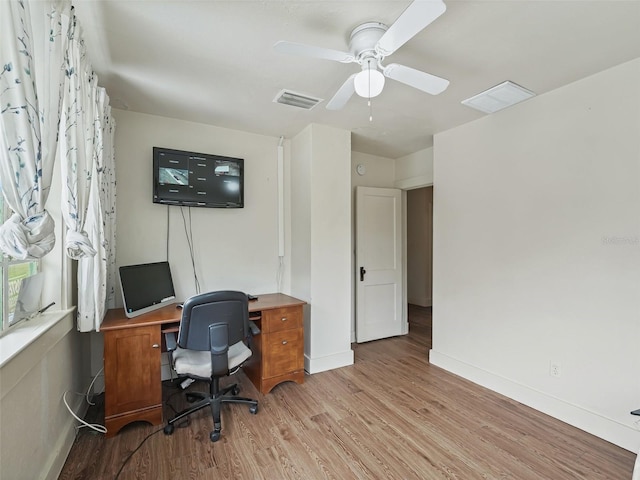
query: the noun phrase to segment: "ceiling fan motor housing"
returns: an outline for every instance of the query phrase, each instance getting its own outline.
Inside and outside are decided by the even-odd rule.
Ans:
[[[353,55],[358,63],[362,65],[363,61],[369,58],[375,58],[379,61],[385,57],[377,53],[375,47],[379,40],[389,28],[386,25],[378,22],[369,22],[356,27],[352,32],[350,38],[350,51]]]

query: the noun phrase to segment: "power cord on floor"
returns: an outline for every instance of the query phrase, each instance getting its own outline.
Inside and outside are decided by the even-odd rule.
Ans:
[[[124,467],[135,453],[139,450],[146,441],[154,435],[158,433],[164,429],[164,427],[161,427],[147,435],[142,441],[127,457],[124,461],[117,473],[114,480],[118,479]]]
[[[72,393],[76,395],[81,395],[85,397],[85,401],[91,406],[95,405],[90,399],[90,393],[93,386],[96,380],[103,369],[101,368],[95,375],[86,392],[86,393],[75,392],[65,391],[63,395],[63,401],[68,410],[71,414],[81,425],[76,426],[76,429],[87,427],[97,432],[105,434],[107,430],[105,426],[98,424],[91,424],[85,421],[78,416],[76,414],[72,409],[68,403],[66,397],[67,393]]]
[[[174,415],[178,415],[180,412],[174,406],[170,401],[173,397],[187,393],[186,388],[184,388],[179,385],[175,385],[173,381],[169,382],[170,388],[177,390],[167,396],[164,402],[166,406],[172,410]],[[180,422],[175,424],[175,427],[180,428],[187,428],[190,424],[190,417],[186,416],[188,417],[183,418]],[[163,381],[163,387],[165,384]]]
[[[149,438],[163,430],[164,426],[152,432],[148,435],[142,441],[127,457],[124,461],[113,480],[117,480],[125,466],[131,458],[142,446]],[[165,402],[166,405],[177,414],[177,410],[175,408],[169,401],[175,395],[183,393],[183,390],[179,387],[174,387],[178,390],[169,395]],[[190,422],[188,417],[183,420],[183,421],[176,425],[179,428],[183,428],[188,426]]]

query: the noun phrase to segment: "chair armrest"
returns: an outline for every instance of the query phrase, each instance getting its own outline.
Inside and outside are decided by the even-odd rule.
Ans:
[[[253,336],[260,334],[261,332],[259,328],[254,322],[250,320],[249,323],[250,331]]]
[[[168,352],[174,352],[177,347],[177,339],[175,333],[176,332],[166,332],[165,335],[165,341],[166,347]]]

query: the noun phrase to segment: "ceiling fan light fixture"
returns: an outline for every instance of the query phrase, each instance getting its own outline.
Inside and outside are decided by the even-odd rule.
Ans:
[[[372,59],[365,62],[362,71],[357,74],[354,79],[354,85],[355,91],[360,97],[367,98],[373,98],[377,96],[382,92],[385,82],[385,76],[376,67]]]

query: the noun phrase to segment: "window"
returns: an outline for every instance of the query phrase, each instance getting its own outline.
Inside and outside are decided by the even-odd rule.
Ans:
[[[13,315],[18,297],[19,292],[22,279],[31,276],[38,272],[39,266],[39,261],[27,260],[29,261],[15,260],[1,253],[0,266],[0,274],[1,278],[0,287],[0,310],[2,313],[2,323],[0,326],[0,333],[4,333],[13,323]],[[0,224],[4,223],[5,219],[12,213],[5,204],[3,194],[0,186]]]

